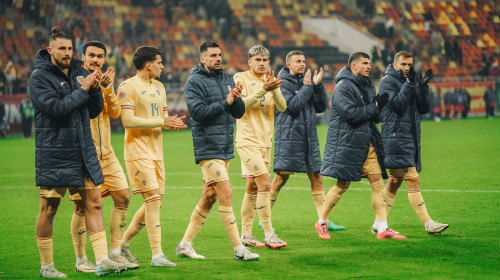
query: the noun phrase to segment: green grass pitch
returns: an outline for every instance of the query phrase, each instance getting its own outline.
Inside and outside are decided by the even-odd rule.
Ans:
[[[320,240],[314,228],[316,214],[307,177],[303,174],[297,174],[292,177],[279,196],[273,212],[273,225],[282,239],[288,242],[288,247],[279,251],[263,248],[251,249],[261,255],[259,262],[244,262],[233,260],[233,250],[218,214],[217,203],[194,243],[195,251],[205,256],[205,260],[180,259],[175,256],[175,249],[188,224],[191,213],[202,192],[201,170],[194,163],[190,130],[163,133],[166,176],[166,191],[161,212],[163,251],[167,257],[177,263],[177,267],[164,269],[149,267],[151,254],[145,228],[131,244],[131,250],[140,261],[141,267],[137,270],[106,276],[111,279],[309,279],[327,278],[432,279],[499,279],[500,260],[500,119],[489,120],[477,118],[463,121],[422,122],[422,148],[423,170],[421,174],[421,188],[429,213],[433,219],[450,224],[450,228],[439,236],[428,235],[408,201],[404,183],[389,216],[389,225],[407,236],[407,240],[379,240],[369,231],[375,216],[370,201],[370,187],[366,180],[353,183],[330,217],[338,224],[346,226],[346,232],[332,232],[332,240]],[[37,279],[40,267],[38,251],[36,245],[35,226],[39,205],[38,189],[35,185],[34,140],[21,140],[19,135],[12,135],[0,140],[0,279]],[[73,279],[96,279],[95,274],[85,274],[74,271],[75,258],[70,235],[70,221],[72,213],[72,204],[66,196],[62,201],[54,223],[54,259],[57,268]],[[237,154],[230,167],[230,178],[234,189],[233,208],[240,228],[241,224],[240,208],[244,192],[245,181],[240,177],[240,163]],[[123,133],[114,133],[112,138],[118,158],[123,159]],[[141,196],[132,196],[128,218],[129,222],[142,202]],[[113,201],[109,197],[104,200],[105,223],[107,227]],[[318,126],[322,150],[326,139],[326,126]],[[335,182],[332,178],[324,178],[325,191],[329,190]],[[262,240],[264,235],[255,221],[253,233]],[[93,259],[90,242],[87,242],[87,255]]]

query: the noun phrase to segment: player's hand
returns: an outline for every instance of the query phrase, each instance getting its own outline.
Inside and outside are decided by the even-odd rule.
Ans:
[[[389,96],[388,93],[382,93],[375,96],[375,97],[373,101],[376,105],[380,112],[382,110],[384,106],[388,103]]]
[[[317,84],[321,83],[323,76],[323,70],[321,66],[319,74],[317,70],[315,70],[313,78],[314,85],[319,85]]]
[[[407,77],[410,82],[414,83],[415,81],[416,73],[413,66],[411,66],[407,74]]]
[[[82,83],[81,87],[83,90],[88,92],[92,86],[92,88],[94,88],[94,84],[97,82],[98,84],[98,80],[97,75],[95,72],[90,74],[86,77],[85,77]]]
[[[110,66],[104,74],[103,73],[100,81],[100,85],[105,88],[112,87],[114,83],[115,75],[116,74],[113,68],[111,67]]]
[[[306,85],[311,85],[312,81],[311,80],[311,71],[312,70],[308,69],[305,74],[303,80],[303,84]]]
[[[263,87],[264,90],[268,91],[272,91],[277,88],[281,87],[283,80],[281,80],[279,76],[276,79],[274,76],[274,71],[270,70],[265,74],[265,75]]]
[[[164,126],[165,128],[177,131],[183,129],[187,128],[187,127],[182,120],[186,118],[186,116],[177,117],[177,115],[173,116],[165,117],[164,120]]]

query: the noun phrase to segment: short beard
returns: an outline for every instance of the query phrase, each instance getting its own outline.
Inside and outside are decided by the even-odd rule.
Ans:
[[[71,61],[70,59],[70,64],[68,65],[64,65],[62,61],[63,60],[59,61],[55,59],[54,59],[56,66],[60,69],[69,69],[70,67]]]

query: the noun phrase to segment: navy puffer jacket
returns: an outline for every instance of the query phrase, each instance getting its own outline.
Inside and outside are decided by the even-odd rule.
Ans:
[[[381,136],[376,124],[379,120],[379,110],[373,102],[376,93],[372,82],[367,78],[360,76],[355,76],[348,67],[343,67],[335,79],[336,84],[332,99],[332,106],[322,167],[321,174],[325,176],[329,176],[344,181],[359,181],[361,178],[361,171],[369,152],[370,142],[373,143],[382,172],[382,178],[388,178],[384,166],[384,151]]]
[[[87,171],[94,184],[98,185],[105,182],[97,156],[90,128],[90,118],[96,118],[105,106],[100,89],[87,91],[82,90],[80,82],[89,74],[82,66],[81,61],[72,60],[69,72],[67,76],[56,66],[51,62],[51,58],[46,49],[37,51],[34,64],[34,70],[30,78],[29,90],[35,113],[35,131],[36,147],[35,151],[36,181],[36,186],[59,187],[85,187],[84,175]]]
[[[274,162],[273,167],[274,171],[289,171],[307,173],[309,164],[312,171],[319,172],[321,167],[321,157],[316,125],[316,113],[321,113],[325,111],[327,107],[327,100],[325,88],[322,83],[315,85],[303,85],[303,75],[299,76],[290,74],[289,68],[285,67],[278,74],[281,79],[283,79],[283,83],[280,89],[286,101],[287,109],[283,112],[278,112],[276,119]]]
[[[389,102],[383,109],[381,113],[382,123],[382,138],[384,143],[385,155],[385,164],[386,168],[395,169],[409,167],[416,167],[418,173],[421,171],[421,158],[420,137],[421,133],[420,126],[420,114],[424,114],[430,112],[431,102],[431,97],[428,86],[420,87],[406,80],[402,71],[396,71],[390,64],[385,71],[385,75],[379,85],[379,93],[389,93]]]
[[[186,82],[184,89],[186,103],[191,117],[192,132],[195,160],[197,164],[202,160],[213,159],[220,159],[225,160],[234,158],[233,136],[234,132],[233,118],[241,118],[245,112],[245,106],[243,100],[239,97],[230,106],[226,100],[229,91],[228,87],[234,88],[235,84],[233,78],[221,70],[207,72],[202,62],[190,70],[190,76]]]

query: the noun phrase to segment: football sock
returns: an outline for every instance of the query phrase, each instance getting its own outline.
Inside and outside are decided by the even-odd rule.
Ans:
[[[380,233],[384,232],[388,229],[388,225],[387,221],[375,221],[373,227],[377,228],[377,232]]]
[[[269,189],[258,190],[256,205],[257,211],[265,234],[274,232],[272,227],[271,216],[270,197],[270,193]]]
[[[41,263],[41,267],[49,265],[53,263],[53,244],[52,237],[37,237],[37,243],[39,251]]]
[[[96,262],[97,262],[103,258],[108,256],[107,249],[107,245],[106,234],[104,230],[103,228],[103,230],[99,230],[88,234],[92,245],[95,256],[95,258]]]
[[[326,224],[327,222],[328,221],[320,217],[318,221],[319,224]]]
[[[255,216],[257,195],[255,192],[245,192],[245,195],[243,200],[241,209],[242,225],[242,230],[241,234],[244,235],[251,235],[252,233],[252,228]]]
[[[128,245],[135,236],[144,228],[145,224],[145,204],[143,204],[137,211],[134,216],[129,226],[123,235],[123,241],[124,245]]]
[[[325,198],[324,190],[322,189],[320,190],[312,190],[312,195],[313,201],[315,205],[317,211],[318,217],[320,217],[323,204],[324,204]]]
[[[408,197],[411,204],[416,213],[423,223],[425,223],[431,220],[426,208],[425,203],[422,196],[420,191],[410,191],[409,189],[408,193]]]
[[[383,179],[380,179],[375,182],[371,183],[372,191],[371,199],[373,208],[374,208],[375,214],[375,220],[378,221],[387,221],[386,206],[386,202],[385,202],[383,194],[384,190],[384,183]]]
[[[87,256],[85,254],[84,256],[78,257],[76,257],[76,259],[77,263],[79,263],[83,261],[88,260]]]
[[[279,193],[280,192],[276,190],[272,188],[271,187],[270,196],[270,201],[271,209],[273,208],[276,201],[277,197]]]
[[[187,242],[191,243],[201,229],[201,228],[204,224],[210,212],[205,210],[201,208],[199,204],[197,204],[192,213],[188,227],[183,237],[181,242]]]
[[[153,255],[158,255],[162,254],[161,243],[161,232],[160,215],[160,211],[161,199],[159,193],[150,197],[144,201],[145,207],[145,213],[146,227],[147,231],[152,252]]]
[[[396,194],[390,192],[386,187],[384,191],[384,196],[386,203],[386,208],[387,216],[393,205],[395,200]]]
[[[322,208],[320,218],[324,220],[328,220],[328,217],[334,207],[338,202],[342,196],[342,194],[346,192],[350,184],[350,182],[346,182],[346,184],[344,185],[337,183],[335,186],[330,189],[325,198],[325,201]]]
[[[230,240],[233,246],[233,248],[237,248],[238,246],[242,245],[238,231],[237,226],[236,220],[234,215],[233,210],[231,205],[225,206],[219,205],[219,211],[221,219],[225,227]]]
[[[72,216],[71,225],[71,229],[72,239],[74,247],[76,257],[86,256],[85,246],[86,244],[86,234],[85,213],[78,213],[74,211]]]
[[[110,250],[116,249],[120,249],[123,232],[126,226],[127,208],[121,208],[114,206],[111,213],[110,224]]]

